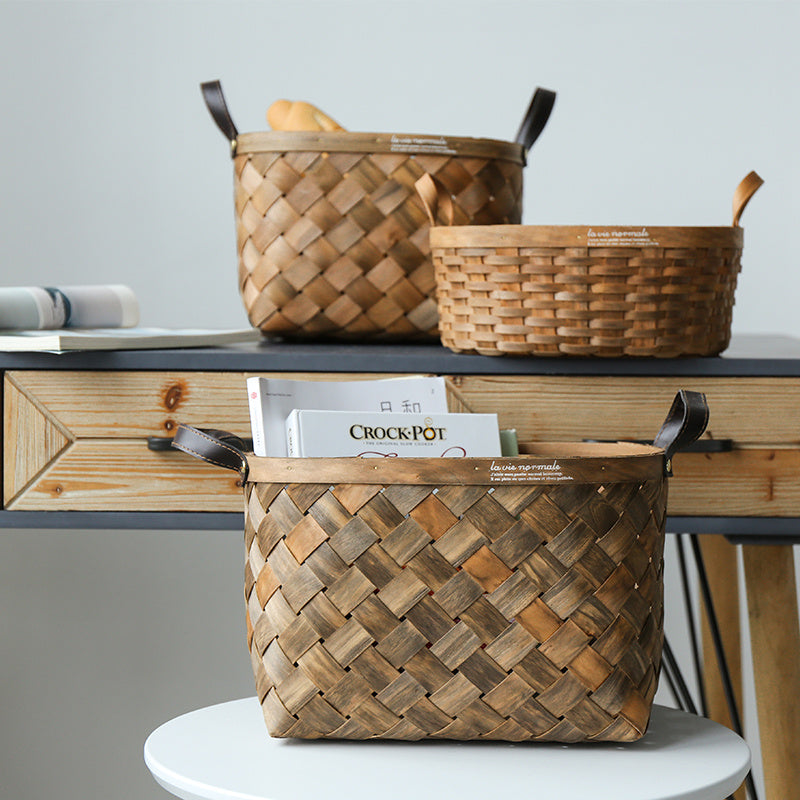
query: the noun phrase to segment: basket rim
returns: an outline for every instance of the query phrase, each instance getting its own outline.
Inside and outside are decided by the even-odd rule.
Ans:
[[[525,155],[523,146],[517,143],[494,139],[451,136],[438,134],[383,132],[363,132],[264,131],[240,133],[236,140],[236,154],[240,155],[264,152],[326,152],[349,153],[388,153],[413,155],[475,157],[490,158],[510,161],[525,166]]]
[[[398,457],[360,458],[356,457],[314,458],[262,457],[247,453],[250,483],[312,484],[344,484],[477,485],[580,483],[605,484],[660,479],[664,474],[664,450],[655,446],[629,442],[547,442],[521,444],[522,455],[473,458],[420,458]]]
[[[743,247],[743,228],[731,226],[658,226],[636,225],[516,225],[491,225],[435,226],[429,229],[431,247],[544,247],[623,248],[695,247]]]

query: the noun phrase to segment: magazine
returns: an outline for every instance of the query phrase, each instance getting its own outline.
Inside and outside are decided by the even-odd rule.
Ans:
[[[231,330],[198,329],[130,328],[97,328],[86,329],[35,330],[8,332],[0,333],[0,352],[46,352],[61,353],[73,351],[146,349],[165,348],[206,347],[261,340],[261,333],[255,329]]]
[[[248,378],[247,383],[254,451],[257,456],[287,456],[286,433],[286,418],[296,409],[378,412],[390,412],[408,414],[439,414],[448,412],[446,386],[443,377],[408,376],[375,380],[345,381],[310,381],[256,377]]]

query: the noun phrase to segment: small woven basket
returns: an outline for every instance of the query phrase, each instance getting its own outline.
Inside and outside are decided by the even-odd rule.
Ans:
[[[439,325],[443,345],[456,352],[502,355],[640,357],[712,356],[721,353],[729,344],[736,283],[741,264],[743,233],[738,221],[746,203],[763,181],[752,172],[738,186],[734,198],[734,221],[732,227],[696,227],[476,226],[431,227],[430,239],[437,286]],[[446,191],[426,175],[417,184],[431,216],[451,201]]]
[[[682,391],[653,446],[634,444],[536,444],[521,457],[489,459],[285,459],[248,456],[204,433],[181,426],[174,446],[217,464],[240,470],[244,480],[248,639],[257,692],[270,735],[276,737],[416,740],[425,738],[563,741],[631,741],[644,735],[658,681],[663,635],[663,546],[670,454],[699,436],[708,420],[704,396]]]
[[[532,103],[523,125],[529,124],[520,142],[424,135],[335,132],[276,132],[239,133],[229,114],[218,81],[202,85],[204,97],[215,121],[230,141],[234,167],[236,228],[239,262],[239,289],[251,323],[267,335],[297,338],[372,339],[395,340],[428,339],[438,337],[434,274],[429,254],[428,218],[414,189],[415,181],[427,172],[435,176],[454,198],[454,219],[461,224],[519,223],[521,216],[523,172],[526,152],[544,125],[553,100],[534,132],[529,132],[531,112],[542,105]]]

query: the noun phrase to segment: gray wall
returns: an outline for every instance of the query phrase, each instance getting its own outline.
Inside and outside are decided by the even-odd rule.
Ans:
[[[796,306],[800,277],[795,263],[798,171],[798,8],[796,2],[517,2],[463,0],[294,2],[64,2],[0,2],[0,284],[125,282],[138,292],[146,325],[236,327],[248,324],[237,295],[230,163],[225,142],[208,117],[197,90],[199,81],[220,77],[240,130],[263,130],[265,108],[278,97],[312,100],[352,130],[385,130],[512,138],[535,84],[559,91],[553,119],[532,153],[526,173],[525,223],[729,225],[732,190],[749,169],[757,170],[767,182],[745,213],[746,248],[734,319],[734,332],[770,331],[800,335]],[[155,725],[185,710],[252,692],[241,604],[241,537],[234,533],[2,531],[0,540],[0,796],[12,798],[163,798],[141,762],[141,743]],[[685,657],[674,563],[670,555],[668,630]]]

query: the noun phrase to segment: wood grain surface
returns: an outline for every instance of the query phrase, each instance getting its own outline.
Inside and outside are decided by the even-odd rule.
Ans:
[[[244,437],[250,435],[245,379],[252,373],[40,371],[6,372],[4,423],[4,503],[8,509],[161,510],[172,508],[215,511],[239,509],[236,481],[212,466],[184,461],[178,452],[155,454],[146,448],[147,436],[171,437],[179,423],[225,429]],[[668,511],[674,515],[750,516],[800,516],[800,439],[794,415],[800,401],[800,380],[789,378],[716,378],[710,379],[531,376],[456,376],[447,378],[451,410],[498,413],[501,428],[516,427],[521,442],[538,442],[629,439],[651,441],[663,421],[678,387],[706,392],[712,412],[705,439],[732,439],[732,452],[679,454],[675,459]],[[271,373],[276,377],[315,380],[370,379],[389,375],[361,374]]]
[[[791,546],[746,545],[742,548],[743,556],[761,749],[767,800],[786,800],[797,795],[800,776],[800,708],[796,699],[800,696],[800,627],[793,551]]]

